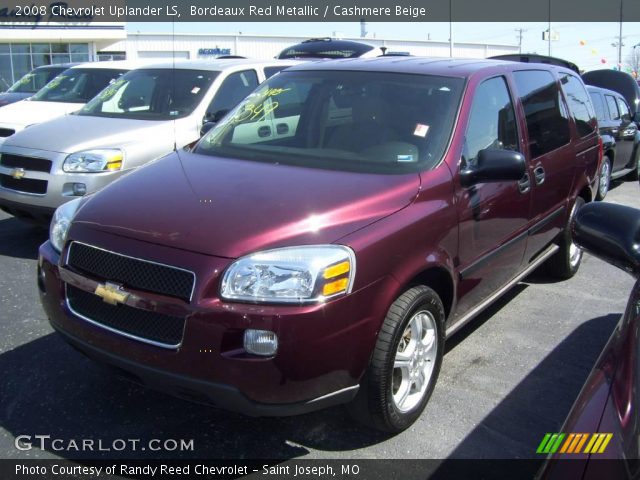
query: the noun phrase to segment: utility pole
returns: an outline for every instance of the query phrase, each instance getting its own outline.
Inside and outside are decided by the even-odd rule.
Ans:
[[[551,56],[551,0],[549,0],[548,3],[549,10],[548,13],[549,15],[548,20],[548,56]]]
[[[519,42],[519,53],[522,54],[522,47],[523,33],[527,31],[526,29],[520,28],[518,29],[513,29],[518,33],[517,37]]]
[[[620,17],[619,28],[618,51],[618,70],[622,70],[622,45],[623,47],[622,39],[623,17],[623,0],[620,0]]]
[[[449,11],[450,17],[449,26],[450,36],[449,40],[450,52],[450,58],[453,58],[454,54],[453,53],[454,48],[453,31],[453,21],[452,14],[453,10],[452,3],[453,5],[453,0],[449,0]]]

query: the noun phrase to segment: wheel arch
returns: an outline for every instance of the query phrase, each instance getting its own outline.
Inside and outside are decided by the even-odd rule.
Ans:
[[[442,302],[445,310],[445,317],[447,320],[454,306],[455,288],[453,277],[449,269],[439,265],[430,265],[423,270],[417,273],[411,278],[403,284],[402,290],[404,291],[416,285],[424,285],[434,290]]]

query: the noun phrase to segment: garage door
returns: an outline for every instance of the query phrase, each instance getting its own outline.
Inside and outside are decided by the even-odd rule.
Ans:
[[[138,51],[138,59],[170,59],[174,58],[179,59],[189,59],[189,52],[187,51]]]

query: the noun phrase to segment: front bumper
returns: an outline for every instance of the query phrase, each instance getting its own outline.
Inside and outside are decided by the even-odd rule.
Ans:
[[[226,303],[217,298],[218,281],[229,260],[182,251],[113,236],[108,239],[112,250],[139,257],[138,253],[144,251],[146,259],[167,264],[166,254],[172,255],[171,263],[194,271],[197,281],[191,302],[173,299],[169,301],[154,295],[136,292],[136,296],[155,302],[155,308],[181,313],[186,318],[183,340],[175,350],[147,344],[100,327],[73,314],[67,304],[64,278],[68,278],[67,268],[60,266],[60,257],[47,241],[40,249],[38,280],[42,303],[51,323],[71,344],[90,357],[112,366],[137,382],[191,400],[254,416],[294,415],[350,401],[356,394],[360,380],[368,365],[385,308],[380,303],[386,289],[395,288],[390,278],[380,280],[349,295],[323,305],[303,306],[279,306]],[[273,358],[263,358],[250,355],[242,347],[243,332],[248,328],[271,330],[279,336],[279,350]],[[75,286],[90,291],[90,286],[77,282]],[[97,237],[82,239],[95,244]]]

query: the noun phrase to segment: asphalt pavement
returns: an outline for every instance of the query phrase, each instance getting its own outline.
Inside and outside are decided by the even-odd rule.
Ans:
[[[38,246],[47,239],[47,233],[0,212],[0,458],[18,459],[35,458],[276,458],[280,459],[533,458],[544,433],[558,431],[582,385],[624,309],[634,280],[627,274],[591,256],[585,256],[579,273],[570,281],[552,282],[538,271],[514,288],[511,292],[450,339],[435,393],[422,416],[411,428],[395,437],[374,432],[354,423],[342,407],[291,418],[249,418],[194,404],[131,384],[110,375],[67,345],[49,326],[38,300],[35,277]],[[193,451],[163,451],[137,450],[79,452],[67,449],[60,451],[50,445],[20,451],[15,445],[16,436],[48,435],[61,441],[58,446],[88,438],[109,447],[118,439],[138,439],[143,446],[150,440],[193,440]],[[640,193],[637,181],[614,184],[606,200],[640,207]]]

